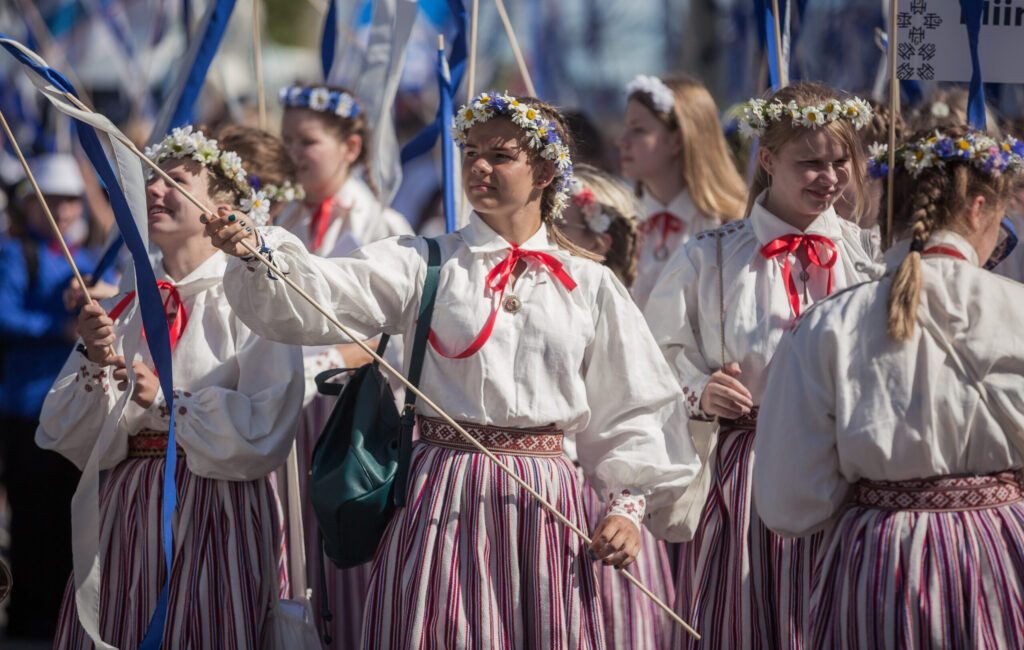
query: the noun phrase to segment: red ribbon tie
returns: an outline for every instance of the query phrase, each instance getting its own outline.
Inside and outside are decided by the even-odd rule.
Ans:
[[[164,280],[157,280],[157,285],[161,292],[166,294],[163,305],[168,324],[170,344],[172,353],[188,321],[187,313],[177,288],[171,283]],[[131,291],[110,311],[109,317],[115,321],[135,297],[136,291]],[[170,305],[174,309],[169,309]]]
[[[310,246],[310,250],[314,252],[318,251],[322,244],[327,229],[330,223],[334,205],[337,203],[336,197],[331,196],[320,203],[314,212],[308,228]]]
[[[784,256],[783,277],[787,294],[795,316],[800,316],[800,300],[792,273],[789,256],[797,251],[801,246],[805,247],[808,259],[811,264],[828,271],[827,286],[827,296],[833,291],[833,267],[837,259],[837,250],[833,242],[825,236],[810,234],[789,234],[775,239],[761,248],[760,253],[765,259],[770,260],[780,255]],[[812,244],[817,244],[831,249],[832,253],[829,259],[823,263],[817,248]]]
[[[658,229],[659,222],[661,225],[661,237],[654,250],[662,250],[666,244],[669,234],[682,232],[684,223],[680,218],[668,211],[661,211],[651,216],[641,225],[640,229],[645,235]]]

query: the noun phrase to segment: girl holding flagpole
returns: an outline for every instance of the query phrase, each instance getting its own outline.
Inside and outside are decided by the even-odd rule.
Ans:
[[[871,263],[872,255],[864,250],[861,229],[836,215],[833,204],[845,190],[860,201],[864,194],[862,175],[853,172],[863,164],[856,131],[871,119],[870,107],[860,99],[841,100],[835,90],[817,84],[803,83],[785,87],[767,100],[751,100],[741,125],[746,133],[759,136],[758,168],[749,197],[747,218],[698,235],[673,255],[651,295],[644,315],[681,385],[689,418],[697,422],[717,419],[721,429],[697,446],[708,453],[709,486],[693,539],[680,546],[676,610],[703,634],[702,647],[757,648],[802,648],[805,616],[817,538],[786,541],[765,528],[751,499],[750,479],[758,409],[765,391],[767,370],[780,338],[802,312],[837,289],[866,280],[860,265]],[[687,647],[687,640],[676,634],[671,647]]]
[[[637,280],[631,290],[642,310],[667,261],[679,246],[701,231],[742,217],[746,188],[724,139],[716,105],[707,89],[696,80],[686,77],[673,78],[663,81],[656,77],[640,75],[627,85],[626,130],[618,142],[622,172],[626,178],[636,182],[643,209],[640,226],[642,237],[639,251]]]
[[[474,211],[467,227],[438,239],[443,259],[429,346],[421,380],[440,405],[579,526],[584,520],[578,474],[562,452],[563,437],[574,437],[579,461],[607,508],[589,549],[484,457],[467,449],[453,429],[420,404],[420,438],[413,452],[406,507],[395,513],[374,561],[362,641],[365,648],[494,647],[605,648],[599,596],[589,558],[625,568],[637,557],[644,509],[662,506],[680,494],[697,469],[693,452],[676,464],[667,459],[664,435],[685,436],[678,414],[680,392],[632,301],[611,271],[572,244],[553,223],[568,203],[572,173],[566,130],[556,109],[537,100],[485,92],[457,111],[455,134],[463,149],[462,182]],[[423,238],[405,237],[370,244],[347,258],[323,260],[309,254],[299,240],[278,228],[265,228],[258,235],[277,263],[315,299],[333,308],[339,319],[367,340],[383,333],[412,335],[426,267],[427,245]],[[233,261],[224,276],[230,302],[256,330],[280,340],[305,344],[335,343],[341,335],[315,309],[247,262]],[[215,243],[236,256],[248,254],[238,241],[258,239],[223,216],[206,227]]]
[[[170,414],[145,345],[131,362],[136,381],[129,383],[126,359],[111,352],[125,337],[130,314],[137,308],[134,292],[82,308],[78,321],[79,341],[46,398],[36,439],[41,447],[57,451],[81,467],[89,457],[106,422],[113,417],[118,435],[100,463],[109,473],[102,488],[98,529],[102,574],[97,602],[100,637],[119,648],[139,647],[165,580],[170,579],[163,647],[252,648],[262,645],[268,615],[285,588],[277,571],[280,540],[279,506],[267,475],[282,464],[291,446],[302,395],[301,358],[298,349],[261,339],[238,320],[225,299],[221,279],[228,258],[211,245],[200,222],[202,212],[158,177],[146,187],[150,239],[162,253],[155,269],[167,313],[173,363],[178,505],[173,522],[173,562],[170,576],[165,575],[160,510]],[[177,130],[147,152],[172,178],[208,204],[241,208],[240,227],[251,229],[267,219],[267,197],[253,191],[240,157],[188,127]],[[89,648],[93,645],[78,619],[73,578],[66,593],[55,648]],[[115,405],[131,386],[130,400],[121,412]]]
[[[897,237],[876,277],[815,306],[781,342],[774,360],[760,418],[753,479],[758,509],[766,525],[784,536],[806,535],[826,530],[812,600],[809,646],[824,648],[1012,648],[1024,640],[1024,472],[1024,380],[1024,336],[1014,324],[1024,319],[1024,286],[979,268],[996,248],[1001,220],[1024,166],[1024,145],[1014,138],[998,139],[962,126],[920,131],[896,151],[893,228]],[[888,160],[884,148],[871,163],[878,169]]]

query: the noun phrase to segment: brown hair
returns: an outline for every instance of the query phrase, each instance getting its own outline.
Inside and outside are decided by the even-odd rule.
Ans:
[[[854,207],[853,216],[857,222],[865,211],[865,198],[867,191],[864,175],[865,161],[857,131],[849,119],[839,118],[818,128],[827,132],[847,147],[852,165],[851,177],[856,193],[852,203]],[[766,99],[770,102],[778,101],[785,105],[792,101],[801,106],[824,104],[832,100],[843,99],[839,92],[819,83],[801,82],[784,87]],[[788,116],[780,120],[770,120],[759,140],[759,146],[775,153],[788,143],[807,133],[807,128],[794,123]],[[762,165],[758,164],[747,200],[746,215],[749,215],[757,198],[770,184],[769,175]]]
[[[372,166],[370,148],[372,134],[363,104],[358,98],[353,91],[341,86],[316,84],[299,86],[306,89],[319,88],[325,88],[333,92],[347,93],[354,99],[359,108],[358,113],[351,117],[343,117],[328,111],[318,111],[303,107],[286,107],[283,119],[287,119],[288,111],[307,111],[321,121],[325,128],[342,141],[353,135],[361,137],[362,144],[359,155],[354,162],[353,166],[362,165],[364,169],[364,177],[365,181],[375,195],[379,196],[379,191],[370,171]]]
[[[910,128],[914,131],[922,131],[939,129],[944,131],[947,127],[956,127],[968,123],[968,108],[969,94],[967,89],[960,87],[948,87],[936,91],[922,104],[915,111],[911,120]],[[985,106],[986,116],[986,133],[995,138],[1000,138],[999,120],[995,110],[986,102]],[[946,107],[944,111],[937,107],[942,106]]]
[[[627,288],[632,287],[637,275],[637,257],[636,253],[638,238],[637,220],[641,209],[631,189],[619,180],[593,166],[581,163],[574,165],[574,172],[582,184],[594,194],[594,198],[611,220],[607,233],[613,242],[604,257],[604,264],[613,270]]]
[[[867,99],[872,109],[872,117],[869,123],[858,131],[859,138],[862,145],[862,150],[866,150],[873,143],[888,143],[891,111],[888,104],[869,99]],[[897,143],[902,141],[906,127],[902,112],[897,112],[895,120],[895,134]]]
[[[627,99],[635,100],[653,113],[668,129],[680,131],[682,143],[680,165],[684,183],[700,213],[726,221],[742,218],[746,188],[724,136],[717,107],[710,93],[700,82],[690,77],[681,75],[664,78],[663,82],[672,90],[674,97],[672,112],[662,112],[657,109],[650,94],[643,91],[634,91]]]
[[[243,161],[243,166],[249,175],[249,182],[256,188],[273,185],[280,188],[287,182],[296,183],[296,168],[284,145],[279,138],[257,128],[243,125],[228,125],[220,130],[217,137],[219,149],[237,153]],[[254,177],[257,182],[253,183]]]
[[[999,203],[1010,199],[1016,180],[1016,175],[1007,173],[992,177],[963,162],[948,160],[943,167],[933,166],[923,169],[915,179],[903,170],[898,170],[894,177],[894,203],[893,226],[896,233],[909,234],[918,248],[922,247],[934,231],[956,225],[959,217],[977,195],[983,196],[989,202]],[[897,341],[908,341],[914,330],[922,285],[921,252],[912,248],[895,273],[887,302],[888,332]],[[960,138],[971,130],[964,126],[945,127],[943,133],[952,138]],[[914,141],[929,136],[933,131],[929,128],[918,132],[910,140]],[[888,236],[887,225],[883,220],[881,226],[883,240]],[[883,204],[887,199],[883,193]]]

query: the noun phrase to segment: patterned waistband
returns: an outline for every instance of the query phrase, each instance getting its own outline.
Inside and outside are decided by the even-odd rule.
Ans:
[[[861,480],[854,487],[854,502],[859,506],[876,509],[937,512],[987,509],[1015,503],[1024,499],[1021,471],[1005,471],[1000,473],[978,476],[948,476],[906,481],[875,481]]]
[[[722,430],[747,430],[752,431],[756,429],[759,406],[754,406],[748,413],[736,419],[721,418],[720,423]]]
[[[461,426],[486,448],[494,453],[540,457],[557,457],[562,455],[563,432],[552,426],[528,429],[505,428],[460,422]],[[453,427],[444,420],[420,416],[419,420],[420,430],[420,440],[430,445],[475,452],[479,450],[470,443]]]
[[[165,458],[168,442],[168,432],[143,429],[128,438],[128,458]],[[176,445],[178,458],[185,457],[185,452],[180,445]]]

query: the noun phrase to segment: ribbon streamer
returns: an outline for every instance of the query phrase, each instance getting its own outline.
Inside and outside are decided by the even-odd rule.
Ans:
[[[329,82],[335,57],[337,37],[337,0],[328,0],[327,12],[325,18],[321,41],[320,57],[323,76],[324,80]]]
[[[960,0],[960,4],[967,30],[972,67],[972,74],[969,88],[968,111],[968,122],[977,129],[982,130],[986,129],[986,118],[984,89],[982,79],[982,73],[978,48],[983,9],[985,4],[984,0]]]

